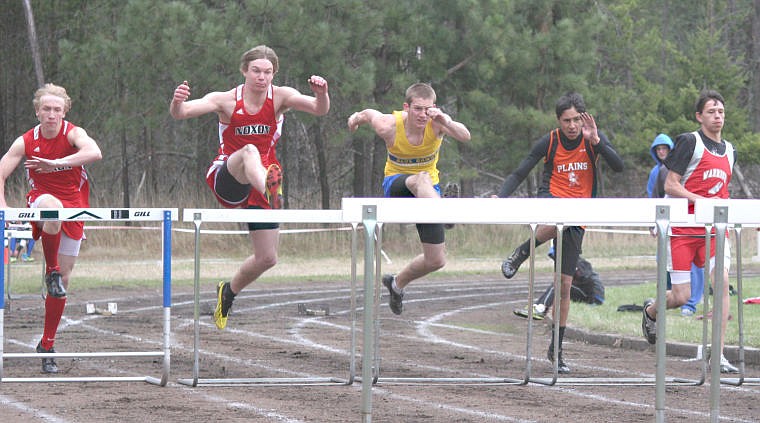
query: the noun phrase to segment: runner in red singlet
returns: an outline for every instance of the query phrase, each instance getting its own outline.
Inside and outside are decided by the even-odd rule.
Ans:
[[[722,131],[725,121],[724,99],[717,91],[707,90],[701,93],[695,105],[695,116],[700,125],[700,130],[679,135],[676,139],[675,147],[663,162],[668,170],[664,186],[666,197],[687,198],[689,202],[689,211],[693,214],[694,200],[702,198],[729,198],[728,188],[735,160],[735,151],[733,145],[722,138]],[[670,254],[668,266],[672,286],[666,297],[666,308],[677,308],[686,303],[691,296],[690,273],[692,263],[699,267],[705,266],[706,247],[703,228],[687,227],[673,227],[669,246]],[[725,334],[730,310],[729,283],[730,248],[727,241],[725,251],[725,260],[720,354],[720,369],[722,373],[739,373],[738,369],[727,360],[723,353]],[[649,298],[644,304],[642,327],[644,335],[651,344],[656,344],[656,331],[657,305],[655,300]],[[715,236],[711,238],[710,250],[710,266],[714,275]]]
[[[47,84],[36,91],[33,102],[40,124],[16,139],[0,161],[0,207],[7,207],[5,196],[5,182],[15,168],[25,159],[25,167],[31,188],[27,196],[27,206],[35,208],[89,208],[89,186],[84,165],[100,160],[102,156],[98,145],[85,131],[63,119],[71,106],[71,100],[63,87]],[[40,353],[55,352],[53,347],[57,330],[66,302],[66,292],[83,236],[83,222],[44,221],[33,224],[33,239],[41,238],[46,265],[45,281],[47,290],[43,336],[36,349]],[[46,373],[58,373],[58,368],[54,358],[42,358],[42,371]]]
[[[244,83],[228,91],[208,93],[200,99],[190,100],[190,88],[186,80],[176,88],[168,111],[176,119],[187,119],[215,112],[219,120],[219,150],[206,175],[207,183],[220,203],[227,208],[282,208],[282,171],[274,153],[280,132],[283,114],[292,109],[320,116],[327,114],[330,106],[327,81],[320,76],[313,75],[307,80],[315,96],[308,96],[291,87],[273,85],[272,81],[278,70],[279,60],[273,49],[260,45],[244,53],[241,59],[240,70],[244,78]],[[246,259],[229,282],[219,282],[217,289],[217,305],[214,316],[216,326],[223,330],[235,295],[276,264],[280,225],[265,223],[248,223],[254,253]]]

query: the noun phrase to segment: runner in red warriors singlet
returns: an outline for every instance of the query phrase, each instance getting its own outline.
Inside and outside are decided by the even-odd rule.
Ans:
[[[724,98],[717,92],[710,89],[701,93],[696,103],[696,119],[701,125],[698,131],[682,134],[677,137],[674,148],[663,163],[668,170],[665,182],[666,197],[685,198],[689,199],[689,211],[693,214],[693,202],[701,198],[729,198],[728,186],[731,179],[735,156],[734,146],[722,138],[722,129],[725,122]],[[666,297],[666,309],[680,307],[688,301],[691,295],[690,274],[692,263],[699,267],[705,266],[706,245],[703,228],[673,227],[669,247],[669,261],[668,266],[672,287]],[[738,369],[729,362],[723,354],[723,346],[730,308],[728,275],[730,260],[730,249],[727,241],[725,251],[725,261],[723,295],[723,310],[721,330],[721,352],[720,369],[722,373],[738,373]],[[657,304],[652,298],[645,302],[642,320],[642,328],[644,335],[651,344],[656,343],[656,332]],[[714,271],[715,238],[713,236],[710,247],[711,267]],[[714,236],[728,236],[728,233]]]
[[[598,131],[595,120],[586,110],[585,102],[579,93],[568,93],[556,102],[555,111],[559,127],[544,136],[534,145],[529,154],[506,179],[497,197],[508,197],[515,191],[535,165],[543,158],[544,168],[542,180],[538,192],[538,197],[559,198],[588,198],[596,195],[597,179],[596,165],[599,157],[603,157],[613,171],[622,171],[624,164],[605,135]],[[563,230],[560,309],[559,318],[559,341],[557,367],[559,373],[570,373],[570,368],[563,360],[562,347],[564,334],[569,314],[572,283],[581,251],[584,229],[578,226],[569,226]],[[529,257],[530,239],[517,247],[502,264],[502,272],[506,278],[513,278],[520,265]],[[556,227],[540,225],[536,231],[536,246],[556,237]],[[547,356],[553,362],[555,348],[552,336]]]
[[[101,159],[101,152],[97,144],[84,130],[63,119],[70,109],[72,101],[63,87],[47,84],[36,91],[33,102],[40,124],[16,139],[0,162],[0,173],[2,180],[0,198],[0,207],[7,207],[5,196],[5,182],[15,168],[24,160],[29,183],[31,188],[27,196],[27,206],[34,208],[89,208],[89,186],[84,165]],[[66,302],[66,292],[83,236],[83,222],[46,221],[33,223],[33,235],[35,239],[41,238],[46,265],[45,285],[47,289],[44,326],[42,338],[36,349],[40,353],[55,352],[53,347],[57,330]],[[58,368],[54,358],[42,358],[42,371],[46,373],[58,373]]]
[[[307,96],[290,87],[272,85],[272,81],[278,70],[280,60],[271,48],[262,45],[253,48],[242,55],[240,67],[245,82],[229,91],[209,93],[197,100],[189,100],[190,88],[186,80],[176,88],[168,111],[176,119],[187,119],[215,112],[219,120],[219,152],[209,168],[206,179],[216,198],[224,207],[271,208],[282,208],[282,170],[276,158],[274,149],[278,141],[284,113],[291,109],[319,116],[327,114],[330,106],[327,81],[320,76],[313,75],[307,80],[314,96]],[[223,330],[235,295],[276,264],[279,235],[279,224],[249,223],[249,229],[254,251],[243,263],[229,282],[219,282],[217,289],[217,305],[214,316],[216,326]]]

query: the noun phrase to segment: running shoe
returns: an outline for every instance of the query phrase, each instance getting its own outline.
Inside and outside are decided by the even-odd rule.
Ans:
[[[66,296],[66,292],[62,280],[62,276],[58,270],[53,270],[46,275],[45,280],[47,291],[50,296],[59,298]]]
[[[272,209],[282,209],[282,172],[280,167],[276,164],[271,164],[267,170],[266,177],[266,186],[265,195],[269,204]]]
[[[568,365],[564,362],[563,357],[563,352],[561,348],[558,352],[557,370],[559,374],[569,374],[571,371]],[[554,363],[554,350],[551,348],[547,350],[547,357],[551,363]]]
[[[533,320],[543,320],[545,316],[547,308],[544,304],[533,304]],[[513,313],[519,317],[528,318],[529,314],[528,306],[518,309],[514,309]]]
[[[42,358],[42,373],[58,373],[59,370],[56,363],[54,358],[50,357]],[[55,353],[54,348],[46,349],[42,347],[40,341],[36,348],[36,353]]]
[[[739,373],[739,369],[731,364],[723,354],[721,354],[720,363],[720,372],[723,373],[727,373],[734,374]]]
[[[214,321],[217,328],[221,330],[225,328],[227,323],[227,319],[234,299],[235,295],[231,290],[229,282],[222,281],[218,283],[216,290],[217,294],[217,304],[214,313]]]
[[[514,251],[511,256],[504,260],[501,266],[501,270],[505,278],[510,279],[516,274],[520,266],[529,256],[528,254],[523,254],[519,246]]]
[[[460,198],[460,188],[459,184],[455,183],[447,183],[444,188],[443,193],[443,198]],[[445,229],[451,229],[456,225],[452,223],[448,223],[443,225]]]
[[[397,315],[401,315],[403,308],[403,299],[404,293],[395,291],[392,286],[395,279],[395,275],[386,274],[382,278],[382,282],[384,286],[388,289],[390,295],[389,302],[389,306],[392,312]]]
[[[651,318],[647,313],[647,308],[655,302],[651,298],[644,301],[642,313],[642,330],[645,337],[650,344],[656,344],[656,321]]]

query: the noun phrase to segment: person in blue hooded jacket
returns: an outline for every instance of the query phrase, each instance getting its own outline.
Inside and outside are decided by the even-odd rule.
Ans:
[[[647,193],[649,198],[660,198],[664,197],[664,183],[668,170],[664,165],[663,162],[673,148],[674,144],[669,136],[661,133],[654,140],[650,148],[650,153],[656,164],[650,172],[647,187]],[[701,301],[704,290],[704,277],[703,268],[695,266],[692,262],[692,266],[690,275],[691,297],[681,308],[681,315],[685,317],[689,317],[694,315],[696,311],[696,305]],[[670,276],[668,273],[668,289],[670,289]]]

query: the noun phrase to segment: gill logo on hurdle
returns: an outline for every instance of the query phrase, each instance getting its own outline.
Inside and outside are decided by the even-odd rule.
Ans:
[[[160,220],[163,210],[161,209],[121,209],[99,208],[90,208],[88,209],[78,208],[76,209],[30,209],[18,212],[15,216],[9,216],[12,220],[18,219],[26,221],[83,221],[106,220]]]

